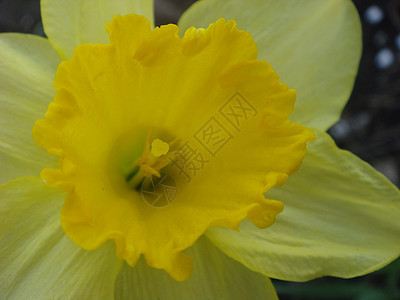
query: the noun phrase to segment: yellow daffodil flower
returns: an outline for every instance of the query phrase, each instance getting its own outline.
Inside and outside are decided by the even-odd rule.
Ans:
[[[47,39],[29,35],[8,33],[0,35],[0,98],[2,106],[0,156],[1,161],[0,294],[7,299],[277,299],[269,277],[295,281],[303,281],[326,275],[348,278],[377,270],[398,257],[400,250],[400,192],[387,179],[352,154],[338,149],[325,131],[336,122],[352,88],[361,52],[361,34],[357,12],[349,0],[271,1],[201,0],[185,12],[178,24],[153,28],[153,2],[148,0],[86,1],[42,0],[42,17]]]

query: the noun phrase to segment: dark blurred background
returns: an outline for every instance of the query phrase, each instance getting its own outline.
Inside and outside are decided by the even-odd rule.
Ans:
[[[343,113],[341,120],[329,130],[339,147],[349,150],[368,162],[385,175],[396,185],[400,186],[400,46],[400,0],[353,0],[359,12],[362,21],[364,49],[359,72],[352,95]],[[400,299],[400,259],[383,269],[363,277],[347,280],[328,277],[314,280],[306,283],[294,283],[274,280],[274,284],[281,299],[295,300],[308,299],[394,300]],[[40,7],[39,0],[0,0],[0,32],[19,32],[32,33],[44,36],[40,15]],[[156,6],[156,21],[157,25],[176,23],[179,17],[195,0],[155,0]]]

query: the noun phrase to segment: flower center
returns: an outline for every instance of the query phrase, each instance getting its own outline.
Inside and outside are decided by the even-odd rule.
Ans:
[[[169,151],[171,146],[175,144],[177,140],[175,140],[168,144],[160,139],[157,138],[151,141],[152,137],[152,129],[147,136],[143,152],[141,156],[134,162],[130,168],[126,179],[128,183],[131,188],[138,189],[138,188],[146,177],[152,176],[161,177],[160,170],[168,165],[171,161],[176,155],[176,151]]]

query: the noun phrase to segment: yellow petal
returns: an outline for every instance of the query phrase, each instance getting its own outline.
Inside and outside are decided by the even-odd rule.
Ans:
[[[248,222],[242,224],[240,233],[235,233],[222,229],[210,229],[206,235],[227,254],[241,262],[251,269],[275,278],[294,281],[303,281],[326,275],[348,278],[372,272],[386,265],[400,255],[400,191],[385,178],[371,167],[347,151],[339,150],[328,135],[320,132],[317,136],[317,141],[310,144],[308,153],[299,172],[290,177],[283,187],[273,189],[266,195],[282,200],[285,205],[285,211],[278,216],[275,224],[266,230],[260,231]]]
[[[256,45],[248,33],[236,29],[235,22],[220,19],[206,30],[189,29],[181,40],[177,34],[178,29],[174,24],[151,30],[151,24],[142,15],[115,16],[107,26],[111,41],[109,45],[83,45],[77,48],[72,59],[60,64],[54,84],[57,93],[47,112],[46,118],[37,122],[34,129],[35,142],[60,157],[59,170],[46,169],[41,174],[48,184],[65,189],[68,193],[62,212],[62,225],[68,236],[84,249],[94,249],[109,239],[114,239],[117,246],[117,255],[133,267],[142,253],[150,266],[165,270],[178,280],[187,279],[192,270],[192,262],[182,251],[189,247],[211,226],[224,226],[235,229],[244,218],[248,218],[258,226],[265,228],[273,223],[275,215],[282,210],[282,203],[265,199],[263,193],[276,184],[282,184],[300,165],[305,154],[305,144],[314,138],[311,131],[286,119],[294,107],[295,92],[279,81],[278,76],[267,62],[255,60],[257,51]],[[150,144],[152,139],[159,139],[170,144],[171,163],[162,170],[160,166],[165,166],[164,156],[157,157],[151,153]],[[194,148],[193,162],[184,166],[193,179],[190,183],[176,164],[186,150]],[[165,208],[155,204],[165,193],[177,195],[172,202],[167,196]],[[173,178],[174,185],[164,186],[161,170]],[[165,190],[155,192],[147,189],[151,185],[160,186]],[[219,134],[210,136],[209,129],[215,129]],[[159,177],[157,185],[149,174]]]
[[[85,251],[78,247],[65,235],[60,226],[59,214],[65,193],[59,190],[46,187],[39,178],[31,177],[23,177],[0,186],[0,253],[0,283],[1,297],[5,299],[113,299],[114,287],[114,281],[121,267],[121,262],[114,257],[114,247],[110,242],[96,251]]]
[[[296,108],[290,119],[304,125],[322,130],[326,130],[338,120],[341,112],[350,95],[356,74],[361,53],[361,28],[357,11],[350,0],[313,0],[307,1],[287,0],[283,1],[267,0],[254,0],[250,1],[232,0],[203,0],[196,3],[184,13],[178,24],[183,30],[192,26],[205,27],[221,17],[237,20],[238,28],[251,32],[259,48],[258,58],[268,61],[280,76],[283,82],[298,92]]]
[[[141,259],[133,269],[126,264],[116,280],[115,295],[116,300],[131,299],[140,299],[147,300],[157,299],[161,300],[190,299],[264,299],[269,300],[278,299],[271,281],[265,277],[249,270],[239,263],[227,257],[214,246],[205,237],[201,237],[187,252],[194,260],[194,274],[187,281],[178,283],[161,271],[149,268]]]
[[[44,30],[51,43],[62,59],[68,59],[72,56],[74,47],[84,43],[108,43],[108,37],[105,30],[105,26],[115,15],[120,14],[124,15],[134,13],[143,15],[153,23],[153,16],[154,12],[153,5],[153,0],[119,0],[115,1],[105,0],[87,0],[83,1],[79,0],[43,0],[41,3],[41,8]]]
[[[1,55],[0,64],[0,101],[1,105],[0,120],[0,133],[1,137],[0,148],[0,162],[1,168],[0,183],[22,176],[37,176],[45,166],[56,166],[56,160],[41,149],[35,147],[32,137],[32,129],[34,121],[43,117],[47,107],[56,92],[51,87],[59,60],[57,54],[46,39],[36,36],[24,34],[7,33],[0,35],[0,51]]]

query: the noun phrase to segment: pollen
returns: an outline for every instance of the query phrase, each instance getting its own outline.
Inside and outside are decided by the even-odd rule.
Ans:
[[[151,152],[154,156],[159,157],[159,156],[167,154],[169,150],[169,144],[159,139],[154,139],[151,145]]]

